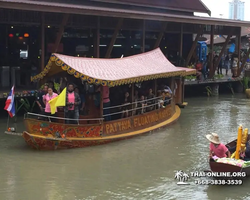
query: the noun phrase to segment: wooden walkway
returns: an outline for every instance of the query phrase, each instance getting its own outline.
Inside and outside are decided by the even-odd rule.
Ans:
[[[243,77],[232,78],[232,76],[231,72],[229,73],[227,74],[229,75],[224,75],[224,77],[217,79],[209,79],[202,81],[194,80],[196,81],[185,81],[184,85],[196,85],[205,84],[220,83],[227,83],[238,82],[243,80]]]
[[[35,89],[31,90],[33,89],[25,89],[27,90],[21,89],[15,89],[15,97],[31,97],[35,95],[36,94],[29,94],[31,93],[25,94],[24,95],[24,91],[29,91],[27,92],[34,91],[35,91]],[[0,89],[0,100],[2,99],[6,99],[10,92],[11,88],[7,89]]]

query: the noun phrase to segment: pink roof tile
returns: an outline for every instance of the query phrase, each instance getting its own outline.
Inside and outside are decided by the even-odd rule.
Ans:
[[[176,67],[171,63],[168,60],[164,55],[158,47],[157,49],[144,53],[137,55],[121,58],[110,59],[102,58],[89,58],[75,57],[58,54],[55,53],[54,55],[66,64],[80,73],[92,78],[102,80],[113,81],[131,78],[141,77],[159,74],[175,72],[184,72],[184,70]]]

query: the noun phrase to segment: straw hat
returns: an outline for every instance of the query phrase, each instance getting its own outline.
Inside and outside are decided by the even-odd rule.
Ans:
[[[219,136],[215,133],[211,133],[211,134],[206,135],[206,138],[211,142],[215,144],[220,144]]]

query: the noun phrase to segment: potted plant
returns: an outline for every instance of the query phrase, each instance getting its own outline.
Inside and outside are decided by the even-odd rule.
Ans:
[[[196,80],[196,76],[191,76],[190,79],[191,77],[191,81],[195,81]]]
[[[219,74],[218,77],[220,79],[222,79],[224,76],[221,74]]]

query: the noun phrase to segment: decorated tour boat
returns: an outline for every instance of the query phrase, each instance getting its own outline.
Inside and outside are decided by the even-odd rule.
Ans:
[[[133,137],[155,130],[168,125],[176,121],[179,117],[181,112],[179,107],[186,105],[184,101],[184,77],[188,75],[195,74],[196,70],[185,68],[177,67],[170,63],[158,47],[157,49],[137,55],[121,58],[110,59],[98,58],[74,57],[53,53],[48,63],[44,70],[36,76],[32,77],[32,81],[44,82],[49,79],[65,77],[79,83],[86,91],[85,102],[87,110],[85,114],[80,116],[77,124],[65,124],[64,112],[59,109],[54,118],[33,113],[27,113],[24,120],[26,131],[23,132],[23,137],[28,145],[39,150],[50,150],[72,148],[77,148],[108,143]],[[136,90],[140,90],[144,95],[151,87],[155,95],[152,99],[154,103],[145,107],[151,107],[151,110],[138,113],[136,112],[139,108],[135,105],[141,101],[135,101],[134,95],[132,95],[130,106],[127,110],[129,114],[125,119],[119,116],[124,112],[120,108],[124,107],[116,100],[120,95],[120,91],[125,88],[128,93],[135,94]],[[155,96],[161,85],[167,85],[172,94],[166,106],[159,107],[159,102],[162,96]],[[104,87],[108,87],[110,92],[110,98],[111,106],[107,108],[103,108],[103,103],[102,92]],[[96,97],[96,87],[101,88],[99,93],[100,97],[100,106],[97,108],[93,102]],[[104,109],[109,109],[108,114],[104,115]],[[110,116],[111,120],[107,121],[103,118]]]

